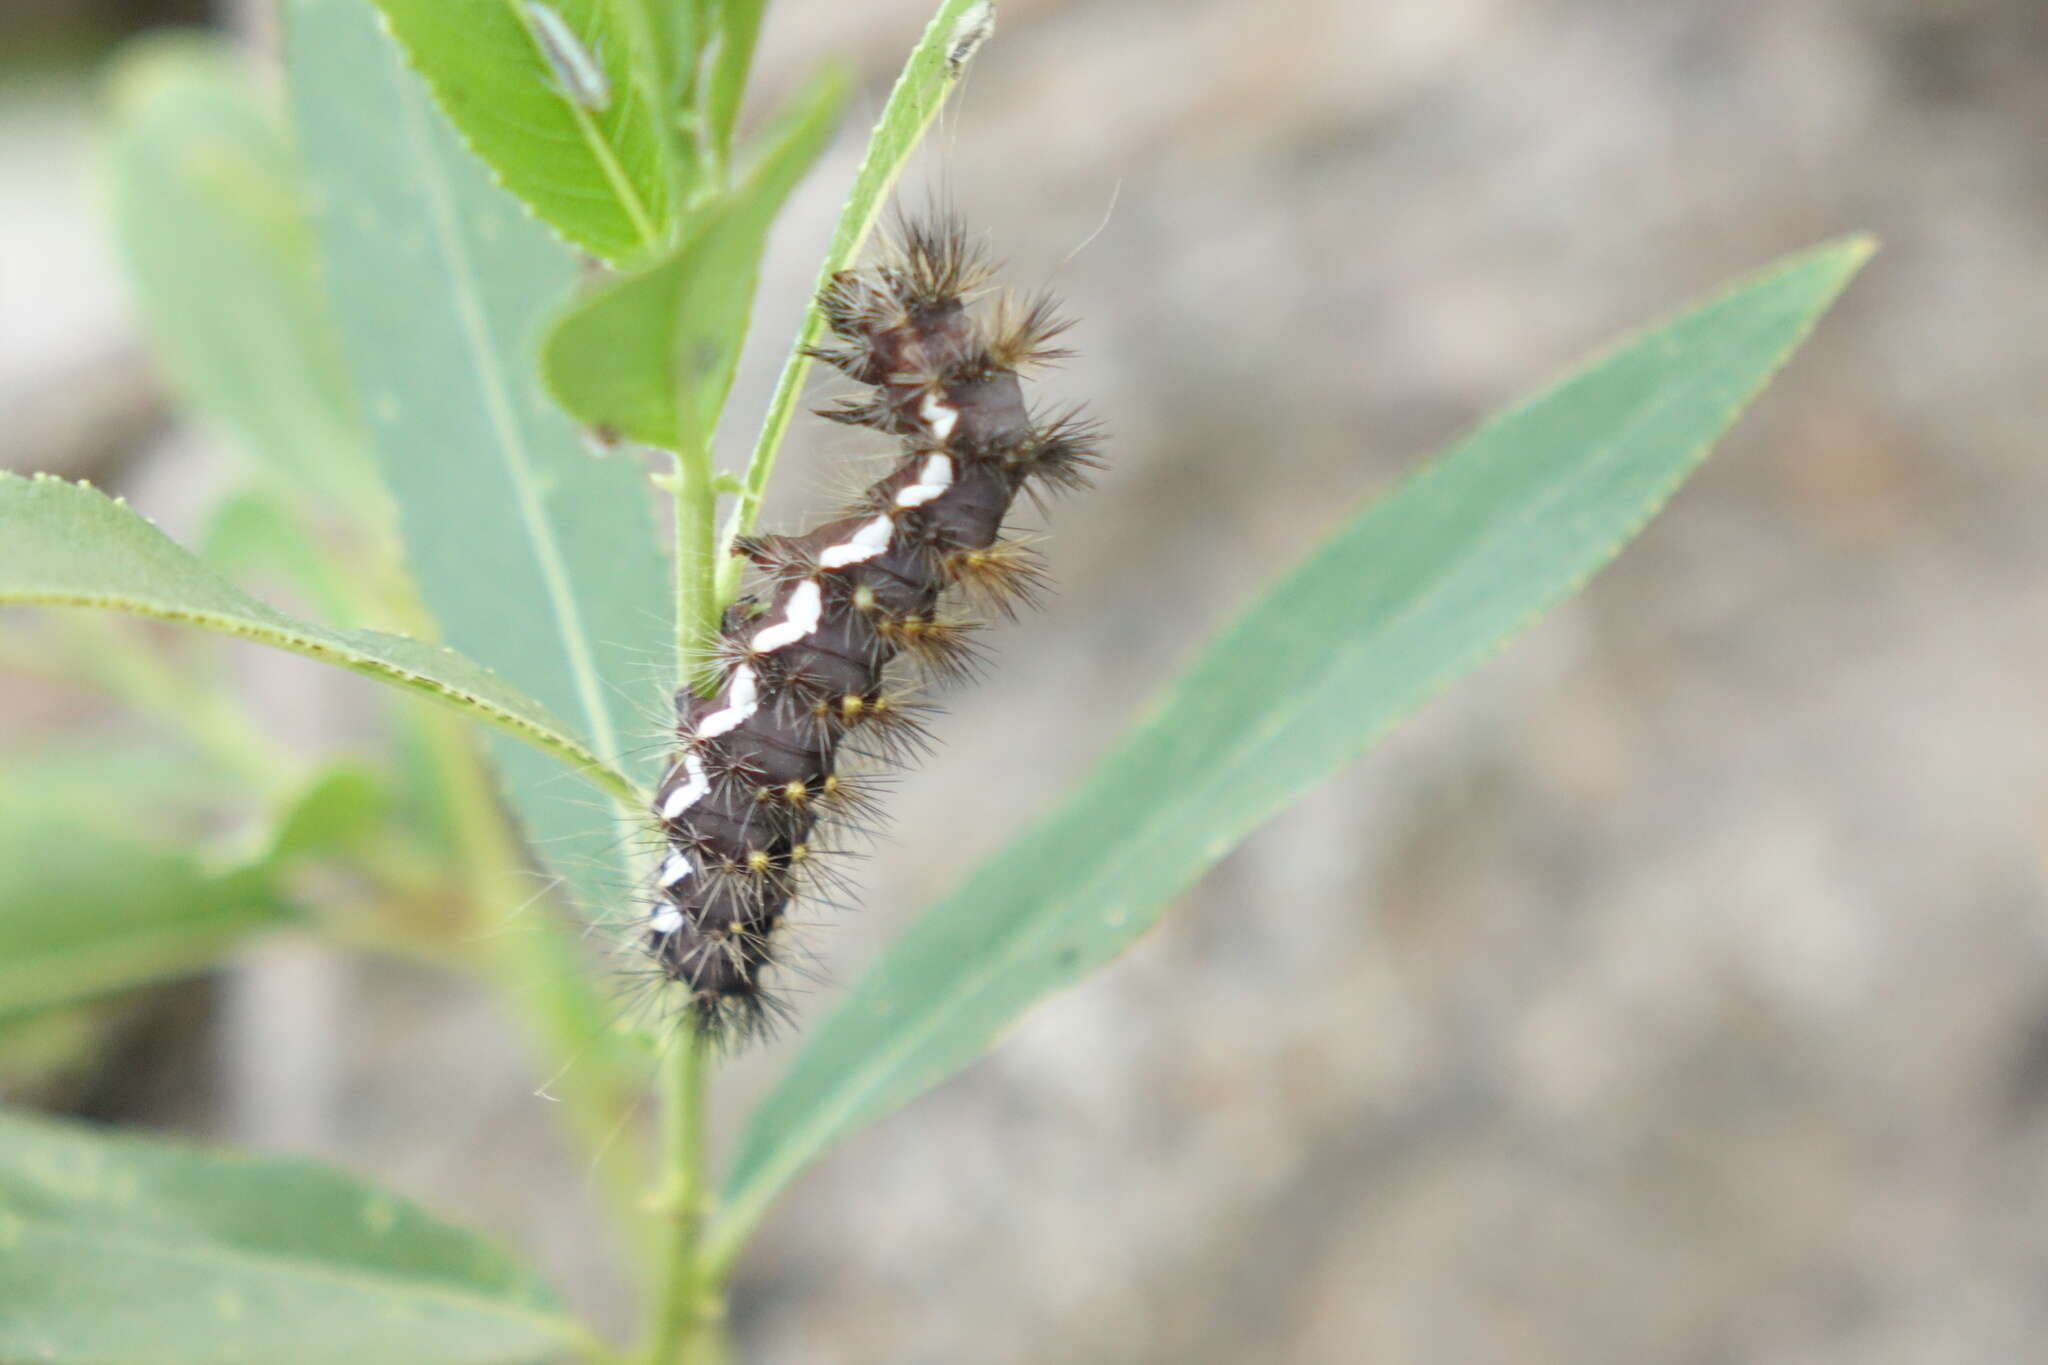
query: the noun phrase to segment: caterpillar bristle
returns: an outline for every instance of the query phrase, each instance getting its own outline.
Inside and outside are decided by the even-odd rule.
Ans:
[[[1037,293],[1020,302],[1010,295],[1004,297],[991,327],[988,354],[990,364],[999,369],[1017,370],[1053,365],[1072,357],[1072,350],[1048,344],[1071,328],[1073,320],[1061,314],[1056,300],[1049,294]]]
[[[837,346],[815,345],[802,348],[802,353],[808,357],[830,365],[857,382],[866,382],[872,366],[872,352],[868,346],[859,343],[857,339],[855,344]]]
[[[1035,424],[1035,441],[1020,451],[1012,464],[1022,478],[1061,492],[1082,491],[1091,485],[1093,474],[1103,466],[1099,451],[1102,435],[1099,425],[1078,409],[1066,409],[1054,417]]]
[[[900,434],[896,415],[877,400],[840,399],[831,405],[812,409],[813,413],[821,418],[845,425],[871,428],[887,434]]]
[[[801,549],[801,542],[783,535],[739,536],[732,550],[766,573],[779,579],[792,570],[806,572],[814,566]]]
[[[818,304],[831,330],[843,339],[866,346],[875,335],[902,326],[907,320],[904,302],[896,293],[886,287],[879,275],[873,276],[857,271],[845,271],[835,276],[821,293]],[[875,382],[880,377],[863,374],[849,376],[860,382]]]
[[[931,728],[939,709],[935,703],[885,693],[863,699],[857,712],[843,702],[838,722],[843,726],[842,741],[854,754],[891,767],[930,757],[936,745]]]
[[[898,264],[883,267],[883,276],[896,284],[895,295],[908,309],[957,307],[972,299],[994,271],[984,252],[969,239],[963,222],[951,214],[942,214],[927,218],[899,220],[896,229]]]
[[[812,797],[820,824],[836,831],[852,831],[874,836],[885,817],[880,779],[873,775],[857,775],[842,772],[827,775],[818,785]]]
[[[934,681],[952,685],[972,680],[987,666],[988,658],[985,648],[973,635],[981,626],[970,621],[910,613],[896,617],[883,617],[875,623],[876,636]]]
[[[932,705],[896,680],[900,670],[935,684],[960,683],[987,666],[977,620],[941,605],[950,593],[978,612],[1007,616],[1040,600],[1047,580],[1041,555],[1002,528],[1017,498],[1082,487],[1099,463],[1099,431],[1074,411],[1037,419],[1025,406],[1018,373],[1068,357],[1056,342],[1071,326],[1048,296],[1000,297],[981,319],[973,307],[994,274],[989,259],[955,216],[939,214],[898,223],[880,264],[837,274],[821,289],[817,306],[836,340],[805,351],[871,391],[818,409],[827,419],[884,432],[902,442],[890,467],[847,502],[845,512],[801,535],[749,535],[733,546],[757,571],[755,591],[727,610],[704,665],[718,682],[709,695],[677,694],[677,750],[655,793],[654,816],[665,850],[656,871],[644,939],[659,976],[682,993],[691,1025],[730,1046],[760,1038],[790,1016],[765,979],[794,969],[788,936],[795,906],[837,906],[854,895],[845,867],[881,826],[888,773],[930,752]]]
[[[952,551],[947,557],[946,572],[974,607],[1014,620],[1020,606],[1038,609],[1049,586],[1048,572],[1039,551],[1026,542],[1012,538],[998,541],[987,547]]]

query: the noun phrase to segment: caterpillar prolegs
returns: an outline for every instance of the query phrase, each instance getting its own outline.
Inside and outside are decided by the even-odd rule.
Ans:
[[[1027,408],[1019,373],[1066,354],[1051,344],[1067,325],[1047,297],[977,307],[993,269],[953,216],[942,215],[898,227],[880,265],[835,275],[818,300],[836,343],[809,351],[873,392],[818,414],[899,438],[901,458],[840,515],[803,535],[750,537],[736,546],[762,573],[761,587],[725,612],[719,643],[722,679],[712,696],[678,692],[677,754],[654,799],[665,850],[657,872],[645,944],[665,977],[686,986],[697,1026],[720,1036],[758,1032],[767,1015],[762,976],[777,956],[777,933],[816,875],[815,847],[833,825],[868,815],[873,794],[840,768],[848,755],[892,762],[922,742],[921,709],[891,679],[899,659],[938,679],[972,668],[972,623],[941,604],[956,597],[1007,613],[1035,596],[1042,574],[1036,554],[1002,532],[1017,495],[1082,486],[1097,461],[1095,428],[1072,411],[1047,419]]]

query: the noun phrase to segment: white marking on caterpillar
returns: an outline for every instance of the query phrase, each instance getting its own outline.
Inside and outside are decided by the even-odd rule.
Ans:
[[[672,821],[710,792],[710,782],[702,761],[695,754],[685,756],[684,765],[689,778],[687,783],[674,789],[664,801],[658,813],[662,819]]]
[[[947,454],[940,453],[929,456],[918,473],[916,482],[906,486],[896,494],[895,505],[908,508],[921,506],[940,496],[952,486],[954,476],[952,460]]]
[[[671,888],[692,876],[696,870],[687,857],[681,851],[670,851],[664,859],[657,873],[657,884],[664,889]]]
[[[957,77],[968,62],[993,33],[995,26],[995,8],[991,0],[983,0],[967,10],[956,24],[949,38],[947,61],[952,74]]]
[[[819,566],[829,569],[838,568],[872,559],[887,550],[894,524],[890,516],[882,514],[857,529],[850,541],[825,549],[819,556]]]
[[[735,729],[755,714],[759,706],[757,680],[754,670],[750,666],[741,665],[734,671],[727,688],[727,706],[706,717],[697,728],[696,737],[701,740],[717,738]]]
[[[665,934],[675,933],[683,927],[684,919],[680,908],[671,903],[664,902],[657,906],[650,917],[649,926],[655,932]]]
[[[553,6],[534,0],[526,0],[525,7],[537,45],[555,77],[557,92],[585,109],[601,113],[610,106],[611,96],[608,80],[602,65]]]
[[[946,440],[950,435],[959,418],[958,409],[945,402],[935,393],[927,393],[921,402],[920,414],[937,440]]]
[[[800,583],[788,598],[783,621],[758,631],[753,637],[752,648],[760,653],[772,652],[805,638],[818,628],[822,612],[821,586],[814,580]]]

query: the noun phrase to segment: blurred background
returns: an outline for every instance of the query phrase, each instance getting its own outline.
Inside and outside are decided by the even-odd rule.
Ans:
[[[1101,489],[1058,507],[1049,548],[1062,588],[1046,612],[999,633],[1000,669],[951,701],[940,753],[893,798],[899,837],[862,870],[864,910],[814,935],[829,984],[798,1007],[813,1018],[901,924],[1080,772],[1196,643],[1363,497],[1612,335],[1795,247],[1861,229],[1886,247],[1809,345],[1668,511],[1592,588],[1223,865],[1124,960],[1035,1012],[989,1060],[837,1152],[774,1215],[734,1285],[742,1357],[758,1362],[1518,1361],[1916,1365],[2037,1359],[2048,1336],[2048,155],[2048,13],[2034,0],[1404,1],[1002,0],[1000,26],[919,162],[1016,267],[1070,300],[1081,358],[1050,387],[1091,401],[1115,435]],[[55,1107],[330,1156],[514,1240],[601,1315],[624,1305],[587,1213],[590,1175],[556,1140],[533,1066],[488,1004],[424,973],[279,941],[212,979],[124,1006],[60,1067],[22,1070],[16,1094]],[[218,484],[219,454],[178,419],[138,337],[95,183],[96,69],[125,31],[207,19],[265,41],[263,5],[27,0],[0,7],[0,465],[93,477],[183,534]],[[763,104],[828,55],[857,63],[864,102],[780,230],[725,458],[744,451],[871,116],[931,6],[924,0],[783,0],[770,11],[759,78]],[[231,656],[263,729],[306,751],[348,747],[368,685],[248,650]],[[0,750],[134,726],[89,697],[26,674],[0,675]],[[801,423],[778,510],[800,518],[862,441]],[[726,1136],[786,1057],[789,1040],[736,1066],[718,1098]]]

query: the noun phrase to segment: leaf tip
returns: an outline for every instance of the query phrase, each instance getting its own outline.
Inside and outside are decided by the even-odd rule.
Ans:
[[[1825,241],[1793,257],[1789,263],[1795,267],[1821,270],[1832,277],[1830,294],[1841,290],[1880,249],[1881,242],[1873,233],[1857,232]]]

